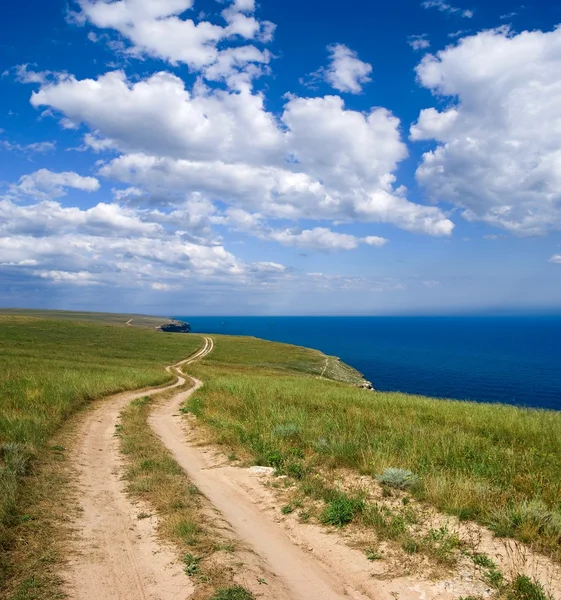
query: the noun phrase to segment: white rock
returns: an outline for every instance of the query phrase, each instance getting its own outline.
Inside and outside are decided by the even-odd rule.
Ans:
[[[273,475],[275,471],[275,468],[271,467],[259,466],[253,466],[249,468],[249,472],[253,474],[262,475]]]

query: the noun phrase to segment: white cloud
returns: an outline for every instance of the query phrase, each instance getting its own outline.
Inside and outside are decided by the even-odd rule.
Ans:
[[[389,241],[385,238],[377,236],[368,236],[361,239],[363,240],[360,240],[368,245],[370,245],[376,247],[381,247],[387,243]]]
[[[9,140],[0,140],[0,146],[9,151],[16,151],[29,154],[38,153],[44,153],[56,150],[56,142],[51,142],[47,141],[41,142],[37,142],[26,144],[20,144],[8,141]]]
[[[8,199],[2,199],[0,203],[0,235],[15,235],[24,234],[42,237],[75,233],[108,237],[128,235],[155,234],[162,231],[162,226],[144,219],[142,214],[115,204],[107,204],[101,203],[91,208],[84,210],[74,207],[63,207],[56,201],[44,201],[28,206],[18,206]]]
[[[11,186],[10,191],[17,195],[22,195],[30,196],[37,199],[49,199],[59,197],[66,195],[66,188],[71,188],[89,192],[97,191],[100,187],[99,181],[93,177],[85,177],[73,172],[54,172],[47,169],[41,169],[33,173],[22,176],[19,180],[18,184]]]
[[[131,84],[122,71],[114,71],[101,76],[97,80],[87,79],[78,81],[74,77],[45,87],[32,95],[31,102],[34,106],[49,106],[63,113],[74,122],[87,124],[106,141],[99,148],[106,149],[112,147],[125,151],[137,151],[163,156],[234,161],[242,157],[246,160],[254,160],[273,151],[278,152],[283,139],[273,116],[265,111],[263,97],[246,90],[236,93],[208,89],[199,85],[191,93],[186,90],[183,81],[170,73],[157,73],[146,79]],[[85,142],[91,144],[91,137]]]
[[[235,0],[221,12],[225,25],[219,25],[203,20],[197,21],[194,14],[189,18],[182,18],[183,13],[193,8],[193,0],[119,0],[112,2],[101,0],[78,0],[81,10],[79,17],[80,22],[89,22],[98,28],[114,30],[120,33],[131,45],[123,50],[130,56],[149,56],[167,61],[172,64],[185,63],[192,71],[204,71],[211,67],[212,79],[222,77],[226,79],[240,72],[245,72],[248,76],[258,74],[245,69],[253,63],[267,63],[270,57],[269,53],[262,53],[253,46],[232,48],[223,51],[218,48],[220,42],[242,40],[271,41],[275,25],[266,21],[261,22],[254,17],[255,5],[247,0],[243,2]]]
[[[371,236],[360,238],[350,234],[335,232],[325,227],[317,227],[310,229],[288,228],[276,229],[268,224],[260,213],[249,213],[240,209],[228,209],[225,215],[214,221],[221,224],[225,224],[237,231],[248,233],[263,240],[275,241],[283,245],[313,249],[322,251],[341,250],[353,250],[361,243],[373,246],[380,247],[389,241],[383,237]]]
[[[418,35],[412,35],[408,37],[408,44],[416,51],[426,49],[430,47],[430,42],[428,38],[428,34],[422,34]]]
[[[53,270],[47,271],[38,270],[40,271],[34,271],[34,274],[44,279],[48,279],[55,283],[71,283],[79,286],[90,285],[94,285],[97,283],[91,273],[85,271],[71,272]]]
[[[435,140],[438,147],[424,155],[416,177],[435,201],[450,202],[462,208],[464,218],[471,221],[478,220],[521,234],[538,234],[561,229],[561,82],[561,27],[549,32],[535,31],[516,34],[504,27],[468,37],[434,55],[427,55],[417,68],[418,81],[440,98],[451,98],[452,105],[441,111],[431,108],[422,111],[418,121],[411,129],[411,139],[416,140]]]
[[[422,3],[423,8],[427,9],[431,8],[435,8],[441,12],[449,14],[456,14],[464,18],[472,18],[474,15],[474,11],[467,9],[461,9],[447,3],[442,0],[427,0]]]
[[[331,231],[330,229],[317,227],[309,230],[297,231],[288,229],[280,231],[274,231],[269,234],[269,239],[275,240],[284,245],[306,248],[312,248],[320,250],[351,250],[357,247],[359,241],[355,236]]]
[[[75,207],[65,208],[55,201],[44,201],[31,206],[18,206],[5,197],[0,203],[0,254],[3,266],[23,268],[33,276],[60,283],[80,285],[104,284],[125,287],[171,290],[191,280],[204,281],[214,280],[243,285],[284,276],[287,268],[277,263],[246,263],[236,258],[219,243],[212,240],[205,242],[191,241],[189,232],[184,230],[190,223],[176,215],[165,215],[153,210],[142,210],[103,204],[84,210]],[[187,201],[185,211],[194,204]]]
[[[22,83],[33,83],[44,84],[48,82],[49,78],[53,73],[50,71],[40,71],[42,72],[34,71],[29,69],[30,64],[22,64],[15,67],[15,74],[16,80]]]
[[[561,264],[561,254],[556,254],[551,257],[548,262],[550,262],[556,264]]]
[[[323,67],[310,75],[310,80],[307,85],[313,86],[316,81],[320,80],[324,80],[338,91],[356,94],[361,93],[365,84],[371,81],[372,65],[359,59],[357,53],[343,44],[333,44],[328,47],[330,58],[330,62],[327,68]]]
[[[86,123],[104,146],[127,153],[102,166],[100,174],[159,195],[200,193],[211,199],[271,217],[297,220],[301,218],[377,221],[391,223],[408,230],[438,235],[449,235],[454,226],[439,209],[410,203],[399,188],[395,189],[394,171],[408,153],[399,131],[399,120],[382,107],[364,113],[347,109],[341,97],[306,98],[288,97],[282,114],[278,117],[265,110],[263,96],[246,88],[236,92],[208,88],[198,83],[190,93],[179,78],[168,73],[160,73],[134,83],[129,82],[122,72],[111,72],[94,80],[69,78],[41,88],[31,99],[34,106],[49,106],[77,123]]]

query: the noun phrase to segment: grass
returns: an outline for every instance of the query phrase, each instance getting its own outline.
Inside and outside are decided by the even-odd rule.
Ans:
[[[171,378],[162,368],[189,355],[201,344],[200,338],[162,333],[139,328],[10,316],[0,316],[0,591],[15,568],[9,554],[22,518],[22,511],[32,486],[26,484],[35,477],[39,486],[41,479],[35,467],[39,465],[53,435],[71,415],[91,400],[120,391],[162,384]],[[40,597],[38,591],[33,591],[22,597]],[[40,590],[41,582],[35,582],[29,589]],[[41,497],[41,488],[36,491]]]
[[[219,590],[210,600],[254,600],[254,596],[244,588],[240,586],[233,586],[235,587],[226,588]]]
[[[153,329],[170,320],[165,317],[158,317],[134,314],[105,313],[91,312],[82,312],[51,310],[29,309],[12,309],[0,308],[0,315],[15,317],[31,317],[45,319],[50,319],[86,322],[105,325],[123,325],[130,321],[131,326],[149,328]]]
[[[498,534],[519,539],[559,560],[561,553],[561,413],[499,405],[440,400],[396,393],[374,392],[317,377],[325,365],[325,358],[313,351],[255,339],[216,336],[216,350],[204,361],[191,367],[189,371],[206,383],[190,399],[186,408],[207,425],[213,439],[238,455],[258,464],[272,465],[285,474],[297,473],[302,484],[309,487],[314,473],[335,468],[346,468],[374,477],[388,469],[400,469],[415,475],[410,493],[445,512],[488,525]]]

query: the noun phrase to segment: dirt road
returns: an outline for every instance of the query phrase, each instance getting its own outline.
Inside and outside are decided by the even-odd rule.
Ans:
[[[178,408],[203,382],[193,379],[195,386],[187,391],[180,390],[156,408],[148,420],[150,425],[188,476],[229,525],[235,536],[251,556],[238,566],[237,579],[248,586],[260,600],[391,600],[446,600],[470,595],[474,588],[465,577],[444,582],[430,581],[413,576],[393,577],[380,565],[371,564],[362,552],[347,545],[342,538],[316,525],[301,526],[294,515],[281,517],[277,497],[252,470],[230,466],[215,450],[196,445],[185,419],[179,414]],[[70,549],[71,559],[67,578],[69,598],[77,600],[186,600],[194,594],[193,586],[176,557],[176,551],[157,540],[153,519],[137,519],[139,512],[150,512],[150,508],[132,503],[125,493],[121,475],[123,469],[115,427],[121,410],[134,399],[181,386],[186,382],[180,367],[206,356],[213,348],[213,340],[204,337],[204,345],[197,353],[167,370],[177,376],[177,381],[168,387],[118,395],[103,402],[83,422],[77,456],[82,512],[77,527],[79,534]]]
[[[215,468],[209,456],[199,449],[187,443],[181,417],[178,412],[180,405],[203,384],[195,379],[195,386],[188,391],[178,393],[172,400],[156,409],[148,420],[151,426],[192,481],[228,521],[239,538],[252,548],[266,563],[268,567],[282,583],[291,600],[311,600],[316,598],[324,600],[362,599],[367,597],[350,588],[341,580],[330,575],[326,568],[307,552],[292,542],[281,528],[262,511],[243,482],[245,478],[251,477],[247,471],[229,467]]]
[[[81,515],[75,526],[78,535],[69,549],[71,558],[66,577],[69,597],[78,600],[184,600],[192,594],[192,585],[178,562],[173,548],[164,546],[156,539],[155,528],[150,519],[138,520],[137,516],[142,509],[139,505],[133,505],[127,497],[121,480],[122,464],[115,428],[121,410],[135,398],[153,395],[182,385],[185,380],[181,378],[168,387],[120,394],[104,401],[88,415],[78,433],[79,445],[76,451],[75,465],[78,475]],[[203,348],[181,364],[185,364],[203,356],[213,348],[206,338]]]

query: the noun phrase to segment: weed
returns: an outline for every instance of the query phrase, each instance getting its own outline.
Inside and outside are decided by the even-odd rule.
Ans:
[[[218,591],[214,594],[210,600],[254,600],[254,597],[251,593],[241,586],[233,586],[235,587],[224,588]]]
[[[361,513],[364,509],[364,500],[357,498],[352,498],[340,492],[334,499],[329,502],[320,516],[320,521],[323,523],[341,527],[351,522],[357,514]]]
[[[495,567],[487,570],[483,573],[483,579],[492,587],[500,590],[504,585],[504,577],[502,573]]]
[[[374,561],[383,559],[383,555],[380,553],[371,549],[367,549],[365,552],[366,558],[370,561]]]
[[[137,516],[138,521],[139,520],[142,520],[148,518],[149,518],[152,516],[148,513],[144,512],[140,512]]]
[[[488,569],[492,569],[492,570],[496,569],[496,565],[488,555],[483,553],[473,553],[471,557],[475,565]]]
[[[183,571],[189,576],[193,576],[199,572],[199,568],[200,558],[196,557],[189,553],[184,555],[183,560],[185,566]]]
[[[518,575],[511,584],[507,587],[506,596],[507,600],[554,600],[552,595],[546,592],[540,583],[524,575]]]
[[[295,509],[293,505],[290,504],[283,506],[281,509],[282,514],[286,515],[291,514],[294,510]]]

